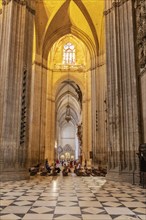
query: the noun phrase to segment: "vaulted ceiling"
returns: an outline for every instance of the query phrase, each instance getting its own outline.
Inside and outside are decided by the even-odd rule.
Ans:
[[[80,123],[81,117],[82,101],[82,93],[78,85],[74,82],[70,80],[67,80],[61,83],[59,87],[56,96],[56,105],[57,119],[60,125],[61,126],[62,126],[66,123],[65,119],[66,113],[66,108],[68,104],[70,107],[70,111],[71,121],[75,126]]]
[[[35,28],[36,48],[37,54],[41,54],[46,47],[46,53],[50,48],[58,39],[66,34],[71,34],[75,35],[85,41],[84,37],[89,39],[88,40],[92,43],[99,54],[104,53],[104,17],[103,13],[104,9],[104,4],[105,0],[31,0],[27,0],[30,5],[34,8],[36,12],[35,19]],[[2,0],[0,0],[0,8],[2,8]],[[55,34],[57,31],[57,35]]]
[[[55,42],[60,38],[66,34],[72,34],[81,39],[81,37],[83,42],[89,46],[86,42],[88,40],[94,47],[98,54],[104,52],[104,20],[103,16],[104,6],[104,0],[36,0],[35,5],[36,14],[35,19],[36,42],[37,48],[36,47],[37,53],[46,53],[46,58],[48,51]]]

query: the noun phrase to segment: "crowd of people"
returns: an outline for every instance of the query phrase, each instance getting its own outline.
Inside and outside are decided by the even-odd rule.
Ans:
[[[89,175],[96,176],[105,176],[107,171],[106,168],[100,168],[102,167],[94,168],[95,167],[88,168],[87,166],[87,162],[85,159],[84,165],[81,165],[80,161],[77,160],[73,161],[72,160],[70,161],[65,160],[59,161],[58,159],[53,162],[55,163],[49,164],[49,162],[47,158],[44,163],[45,164],[42,164],[40,163],[33,167],[32,167],[29,169],[30,175],[34,175],[38,173],[40,173],[41,176],[52,175],[52,176],[56,176],[60,173],[62,173],[63,176],[68,176],[68,174],[73,172],[74,173],[78,176],[91,176]]]
[[[39,163],[38,164],[34,166],[29,169],[30,175],[34,175],[39,172],[40,174],[40,175],[44,176],[50,174],[48,175],[52,175],[55,176],[61,172],[62,172],[63,177],[64,176],[68,176],[68,173],[74,172],[76,169],[80,169],[81,166],[79,161],[69,161],[65,160],[59,161],[57,158],[57,160],[53,162],[55,163],[49,164],[49,162],[47,158],[44,163],[45,164]]]

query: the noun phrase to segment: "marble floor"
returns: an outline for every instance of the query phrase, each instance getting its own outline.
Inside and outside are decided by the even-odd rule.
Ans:
[[[12,220],[24,219],[29,220],[67,220],[112,220],[110,219],[119,220],[146,220],[146,190],[138,186],[134,186],[127,183],[119,183],[112,181],[106,181],[104,177],[78,177],[71,173],[70,176],[64,177],[61,175],[57,177],[43,176],[31,177],[31,179],[26,181],[14,181],[1,183],[0,188],[0,220],[5,220],[3,219]]]

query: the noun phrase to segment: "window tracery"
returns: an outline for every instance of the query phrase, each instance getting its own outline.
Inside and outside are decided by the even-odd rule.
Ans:
[[[68,43],[64,45],[63,52],[63,64],[75,64],[75,47],[72,43],[68,42]]]

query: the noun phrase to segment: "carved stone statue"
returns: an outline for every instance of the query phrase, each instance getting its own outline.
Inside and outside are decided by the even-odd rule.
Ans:
[[[139,66],[142,70],[145,67],[146,63],[146,2],[145,0],[141,0],[137,1],[137,0],[135,2],[136,13],[136,17],[137,33],[137,42],[138,54]]]
[[[82,146],[82,123],[79,125],[78,125],[77,129],[78,127],[77,134],[80,146]]]
[[[74,90],[77,92],[78,98],[78,100],[80,103],[82,109],[82,93],[79,86],[76,84],[77,88]]]

